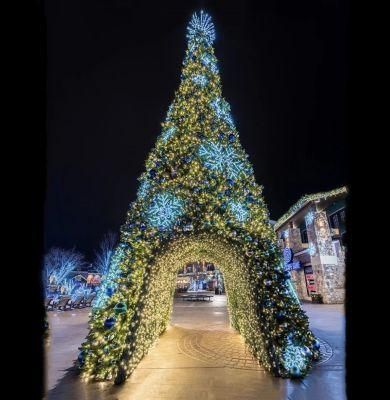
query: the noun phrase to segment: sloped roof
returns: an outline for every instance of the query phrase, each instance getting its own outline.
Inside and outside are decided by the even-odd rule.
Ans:
[[[323,192],[307,195],[305,195],[298,200],[283,216],[276,221],[274,228],[276,230],[307,204],[312,201],[323,199],[339,195],[345,193],[345,195],[348,191],[346,186],[344,186],[327,192]]]

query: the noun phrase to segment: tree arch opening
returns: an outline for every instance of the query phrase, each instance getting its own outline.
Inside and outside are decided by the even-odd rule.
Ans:
[[[256,277],[251,276],[245,264],[245,260],[240,251],[227,241],[220,238],[206,235],[183,238],[171,243],[163,254],[157,258],[145,283],[145,294],[142,300],[144,305],[140,313],[139,325],[134,343],[139,352],[133,354],[129,361],[130,368],[136,366],[138,359],[143,357],[143,351],[151,346],[166,328],[171,314],[177,273],[183,265],[196,260],[206,260],[218,266],[224,277],[225,288],[227,296],[227,303],[231,325],[242,335],[254,354],[261,358],[265,357],[263,340],[258,322],[256,306]]]

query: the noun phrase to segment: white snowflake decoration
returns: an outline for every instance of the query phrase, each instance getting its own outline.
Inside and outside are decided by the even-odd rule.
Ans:
[[[184,204],[182,200],[176,197],[170,193],[160,193],[154,197],[146,213],[149,224],[154,227],[164,230],[166,230],[173,226],[178,217],[182,215],[184,208]]]
[[[203,75],[195,75],[192,79],[193,82],[198,85],[202,87],[204,87],[208,82],[208,78]]]
[[[245,164],[232,147],[227,147],[215,142],[208,142],[199,146],[199,154],[204,163],[204,165],[212,170],[216,170],[226,175],[230,179],[237,179],[240,174],[247,174],[250,172],[250,168]]]
[[[138,197],[143,198],[145,198],[147,195],[150,189],[151,185],[149,181],[145,179],[141,182],[141,183],[137,192]]]
[[[176,131],[176,127],[172,126],[163,131],[162,136],[163,141],[167,141],[173,136]]]
[[[305,370],[307,366],[308,360],[306,355],[305,355],[303,347],[301,346],[294,345],[289,338],[286,348],[283,353],[283,363],[286,369],[289,370],[293,368],[298,368],[299,371]]]
[[[232,128],[234,127],[234,123],[232,117],[230,113],[230,107],[228,103],[223,99],[219,97],[217,97],[211,103],[214,110],[218,118],[223,120],[224,121]]]
[[[209,45],[211,45],[215,39],[215,32],[214,25],[211,21],[211,17],[205,13],[201,9],[199,17],[197,13],[194,13],[190,22],[187,28],[187,37],[190,41],[195,40],[203,40]]]
[[[229,202],[229,208],[232,213],[236,219],[240,222],[245,222],[249,217],[249,211],[247,207],[241,203],[236,201],[233,201]]]
[[[310,256],[314,256],[316,253],[316,248],[314,244],[312,243],[310,243],[308,248]]]
[[[313,223],[314,219],[314,212],[312,211],[310,211],[306,214],[305,219],[306,225],[311,225]]]
[[[218,69],[213,57],[209,54],[203,54],[201,57],[201,61],[206,67],[210,69],[211,72],[216,73],[218,72]]]

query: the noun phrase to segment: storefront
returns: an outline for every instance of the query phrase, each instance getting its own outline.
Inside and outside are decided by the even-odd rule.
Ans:
[[[213,264],[204,262],[198,263],[190,263],[184,266],[179,272],[177,277],[176,286],[177,292],[194,291],[206,290],[207,291],[214,291],[218,288],[221,293],[224,292],[223,276],[219,270]]]
[[[347,189],[343,187],[332,191],[304,196],[285,214],[274,224],[274,228],[278,235],[280,248],[283,248],[285,269],[291,272],[291,277],[299,298],[303,300],[327,303],[343,303],[345,294],[345,264],[346,206],[345,199],[347,195]]]

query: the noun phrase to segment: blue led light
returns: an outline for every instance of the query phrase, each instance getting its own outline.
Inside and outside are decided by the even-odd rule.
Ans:
[[[314,244],[312,243],[310,243],[308,248],[310,256],[314,256],[316,253],[316,248]]]
[[[77,288],[78,284],[79,283],[72,279],[65,279],[61,285],[61,287],[65,290],[65,294],[71,296],[72,300],[74,300],[75,296],[75,289]]]
[[[241,159],[233,147],[226,147],[221,144],[210,141],[200,145],[198,152],[206,167],[223,173],[230,179],[236,179],[242,174],[246,175],[250,173],[252,169]]]
[[[205,53],[206,54],[202,54],[201,59],[200,57],[202,63],[208,68],[209,68],[212,73],[218,73],[218,69],[215,61],[213,57],[209,54]]]
[[[171,117],[173,110],[173,104],[171,104],[168,109],[167,114],[166,120],[169,121]]]
[[[110,297],[108,294],[107,288],[111,288],[112,292],[116,289],[117,285],[117,280],[121,271],[120,264],[123,260],[125,256],[125,250],[126,245],[121,242],[115,250],[111,260],[109,271],[107,275],[103,279],[98,292],[96,300],[93,306],[95,308],[99,308],[103,307],[106,300]]]
[[[182,215],[184,210],[184,202],[180,199],[170,193],[160,193],[154,197],[146,212],[147,219],[150,225],[159,229],[166,230],[172,227],[176,221],[178,217]]]
[[[230,211],[231,211],[235,218],[240,222],[245,222],[249,217],[249,213],[250,215],[249,209],[243,204],[239,202],[235,201],[230,201],[228,206]]]
[[[196,84],[202,87],[206,86],[207,82],[208,84],[208,78],[203,75],[194,75],[196,76],[192,77],[192,81]]]
[[[287,283],[289,288],[290,293],[294,298],[299,305],[300,303],[300,301],[295,289],[291,280],[290,278]]]
[[[230,107],[228,103],[223,99],[219,97],[216,97],[211,103],[212,106],[218,118],[223,120],[225,122],[232,128],[234,127],[234,123],[232,117],[230,113]]]
[[[137,196],[141,198],[145,198],[147,195],[151,187],[149,180],[145,179],[141,182],[141,183],[139,187],[137,192]]]
[[[288,370],[294,370],[303,371],[306,369],[308,362],[308,358],[305,354],[305,349],[301,346],[295,345],[289,337],[287,345],[283,353],[283,363],[284,367]]]
[[[205,13],[201,10],[199,15],[196,13],[193,14],[190,22],[187,28],[187,37],[190,41],[197,40],[201,40],[206,42],[206,44],[211,45],[215,39],[215,32],[214,25],[211,21],[211,17]]]
[[[305,219],[306,225],[311,225],[313,223],[314,219],[314,212],[312,211],[310,211],[306,214]]]
[[[223,171],[226,163],[225,158],[225,154],[224,147],[216,143],[212,142],[208,142],[207,144],[202,144],[199,148],[199,154],[203,160],[206,167],[216,170]]]
[[[176,127],[172,126],[163,131],[162,136],[163,141],[167,141],[173,136],[176,131]]]

